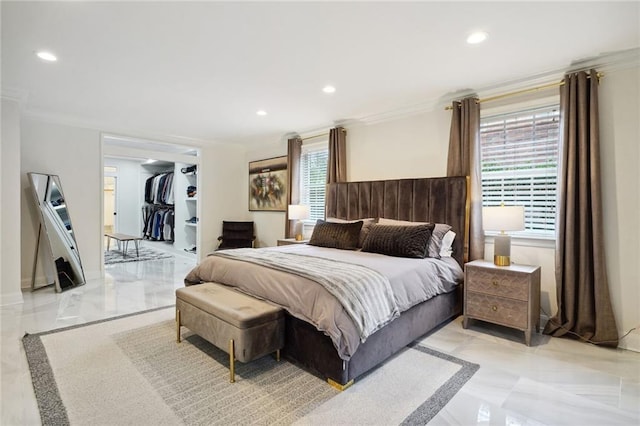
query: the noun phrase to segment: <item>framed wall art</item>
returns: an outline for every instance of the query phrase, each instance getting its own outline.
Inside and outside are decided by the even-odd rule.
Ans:
[[[287,156],[283,156],[264,160],[254,161],[249,163],[249,211],[286,211],[287,205],[287,184],[288,180],[287,171]]]

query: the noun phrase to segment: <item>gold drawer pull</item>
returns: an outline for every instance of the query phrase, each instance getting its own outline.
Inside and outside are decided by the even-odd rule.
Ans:
[[[493,280],[492,283],[493,286],[496,287],[498,286],[498,282],[495,280]]]
[[[493,312],[497,311],[497,306],[493,305],[491,309],[493,310],[491,311],[495,311]]]

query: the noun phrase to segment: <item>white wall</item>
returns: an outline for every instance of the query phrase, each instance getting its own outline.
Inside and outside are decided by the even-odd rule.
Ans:
[[[117,232],[132,235],[141,235],[142,229],[142,216],[141,209],[144,199],[144,181],[141,176],[141,160],[137,160],[118,158],[111,158],[105,157],[104,162],[104,166],[111,166],[117,168],[116,193],[116,207],[117,215],[115,219],[116,228]]]
[[[640,167],[640,68],[637,67],[623,70],[607,72],[600,83],[600,120],[602,184],[604,215],[606,262],[613,307],[620,336],[640,324],[640,226],[638,220],[640,209]],[[636,330],[621,342],[620,346],[640,351],[640,330]]]
[[[99,131],[49,123],[31,118],[23,117],[21,124],[21,135],[20,158],[17,162],[20,166],[20,186],[21,209],[23,221],[20,230],[22,243],[21,256],[22,286],[25,288],[30,286],[35,245],[39,223],[32,199],[26,173],[33,172],[58,175],[64,192],[85,274],[87,280],[101,277],[102,231],[100,227],[102,212],[101,205],[102,192],[101,146]],[[18,181],[13,181],[12,185],[18,186]]]
[[[347,127],[348,180],[353,181],[442,176],[446,175],[446,168],[450,123],[450,112],[441,108],[429,112],[375,124],[351,126]]]
[[[227,145],[215,145],[201,148],[201,162],[199,168],[198,203],[199,215],[199,225],[198,229],[200,243],[198,256],[200,260],[217,248],[219,243],[217,239],[222,233],[222,220],[251,220],[248,210],[248,170],[245,162],[246,150],[242,147]]]
[[[20,286],[20,253],[21,249],[20,226],[21,222],[20,201],[20,191],[17,183],[20,178],[20,114],[18,102],[2,98],[1,115],[0,176],[0,200],[2,200],[2,206],[0,214],[0,305],[19,303],[23,301]]]

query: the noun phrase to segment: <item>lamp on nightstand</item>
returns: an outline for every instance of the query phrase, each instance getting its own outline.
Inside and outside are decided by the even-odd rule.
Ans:
[[[504,232],[507,231],[520,231],[525,229],[524,224],[524,206],[506,206],[502,205],[497,207],[483,207],[482,214],[483,226],[484,230],[491,231],[500,231],[500,233],[494,237],[494,264],[498,266],[510,266],[510,257],[511,237]]]
[[[296,241],[300,241],[303,240],[303,224],[302,220],[310,218],[310,207],[307,205],[288,205],[288,216],[289,220],[295,220],[294,233]]]

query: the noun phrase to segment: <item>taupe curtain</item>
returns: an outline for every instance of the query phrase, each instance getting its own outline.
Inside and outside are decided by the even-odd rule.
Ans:
[[[298,137],[288,139],[288,150],[287,154],[288,160],[288,182],[287,205],[292,204],[299,204],[300,200],[300,163],[301,155],[302,139]],[[294,234],[293,225],[289,219],[287,210],[285,213],[285,238],[293,238]]]
[[[560,91],[561,141],[561,159],[556,240],[556,279],[558,311],[547,323],[544,333],[556,336],[573,335],[600,345],[618,347],[618,333],[611,305],[605,263],[604,240],[599,156],[598,79],[595,70],[588,73],[582,72],[566,75]]]
[[[482,192],[480,166],[481,159],[480,148],[480,108],[476,98],[467,98],[460,101],[453,101],[447,168],[447,176],[470,176],[470,212],[469,237],[464,245],[469,248],[469,260],[484,259],[484,234],[482,226]]]
[[[331,128],[329,133],[328,154],[329,153],[327,175],[327,183],[343,182],[347,182],[346,147],[346,130],[341,127]]]

